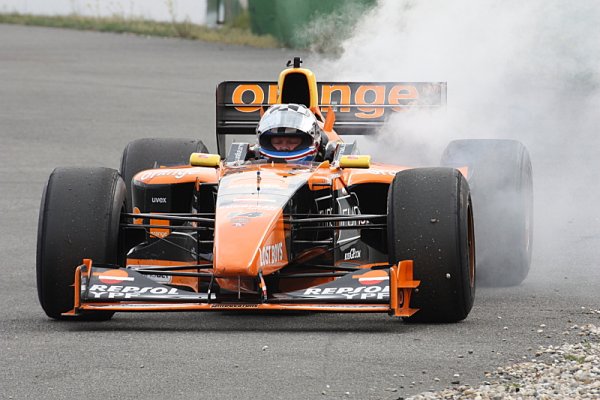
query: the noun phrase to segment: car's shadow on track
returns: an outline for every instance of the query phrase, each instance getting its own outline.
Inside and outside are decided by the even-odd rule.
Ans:
[[[199,313],[163,313],[141,314],[116,314],[112,320],[103,322],[55,321],[47,321],[43,329],[56,331],[61,330],[68,332],[188,332],[339,332],[365,333],[382,332],[407,333],[417,331],[425,331],[440,325],[434,324],[419,324],[403,322],[400,318],[390,317],[383,314],[333,314],[277,312],[261,313],[255,313],[228,311],[229,312]]]

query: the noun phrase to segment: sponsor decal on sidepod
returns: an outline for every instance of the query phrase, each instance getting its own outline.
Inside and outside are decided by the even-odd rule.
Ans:
[[[352,248],[350,251],[344,254],[344,260],[350,260],[357,259],[361,257],[361,250],[357,250],[356,248]]]
[[[139,177],[139,181],[145,182],[152,179],[156,177],[170,176],[176,179],[181,179],[189,175],[193,175],[198,173],[201,169],[201,166],[196,168],[183,168],[179,169],[165,168],[151,170],[144,172],[143,171]]]

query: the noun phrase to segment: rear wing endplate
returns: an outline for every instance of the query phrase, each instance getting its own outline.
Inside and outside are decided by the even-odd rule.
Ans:
[[[438,108],[446,105],[447,93],[447,82],[318,82],[317,88],[320,110],[325,116],[330,105],[336,114],[334,129],[338,135],[361,135],[373,133],[382,126],[390,114],[416,108]],[[254,135],[261,115],[261,108],[265,110],[276,101],[278,88],[277,82],[257,81],[246,82],[238,81],[227,81],[219,84],[216,93],[216,129],[218,150],[220,154],[225,152],[225,135]]]

